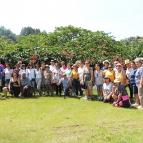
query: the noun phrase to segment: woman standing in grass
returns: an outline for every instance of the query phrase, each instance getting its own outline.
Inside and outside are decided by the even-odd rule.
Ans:
[[[137,70],[135,75],[135,79],[136,85],[138,88],[138,95],[140,100],[140,104],[142,105],[138,106],[138,109],[143,109],[143,69],[142,60],[138,58],[136,60],[135,58],[135,63],[137,67]]]
[[[8,87],[9,82],[11,78],[11,75],[13,71],[13,69],[11,69],[11,65],[8,63],[6,63],[5,66],[6,67],[3,72],[5,75],[5,87]]]
[[[135,76],[137,69],[136,65],[134,61],[132,61],[131,64],[132,71],[130,72],[129,77],[129,81],[131,88],[132,91],[134,95],[135,99],[135,104],[132,105],[134,106],[138,106],[139,104],[138,90],[138,89],[135,82]]]
[[[94,75],[95,79],[93,80],[95,80],[95,84],[97,87],[97,89],[98,99],[101,100],[103,99],[102,91],[103,81],[103,77],[102,73],[103,71],[101,69],[100,65],[98,64],[95,65]]]
[[[37,85],[38,93],[39,91],[39,96],[42,96],[41,85],[41,84],[43,81],[43,76],[41,68],[40,69],[39,64],[34,65],[36,66],[35,70],[35,74],[36,78],[35,80]]]
[[[72,80],[72,86],[74,87],[75,93],[73,92],[74,93],[73,96],[76,96],[74,95],[78,96],[78,89],[80,88],[79,84],[79,80],[78,67],[75,63],[73,66],[73,67],[70,77]]]
[[[51,83],[53,76],[52,71],[50,69],[49,65],[45,65],[45,69],[43,73],[44,79],[44,83],[46,87],[46,90],[49,97],[49,93],[50,93],[52,97],[53,94],[53,92],[52,88]]]
[[[85,99],[88,100],[89,99],[93,99],[92,95],[92,91],[93,79],[93,71],[90,67],[90,63],[89,60],[86,60],[85,63],[85,67],[83,71],[82,80],[82,84],[86,86],[85,93]]]
[[[29,79],[31,82],[31,87],[32,95],[33,93],[35,97],[35,71],[31,63],[30,64],[29,62],[28,67],[26,70],[26,75]]]
[[[57,84],[61,78],[62,76],[62,72],[60,68],[59,69],[59,65],[57,62],[55,65],[56,68],[53,70],[53,83],[55,87],[56,92],[56,96],[57,95],[61,96],[62,89],[62,85],[60,85],[58,86]]]

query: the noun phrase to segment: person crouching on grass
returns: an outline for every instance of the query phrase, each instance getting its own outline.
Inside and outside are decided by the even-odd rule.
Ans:
[[[124,84],[123,86],[120,81],[116,79],[114,81],[113,91],[112,89],[113,94],[112,97],[114,99],[113,106],[114,106],[118,107],[116,106],[125,107],[130,107],[131,106],[130,103],[129,99],[128,94],[125,87],[124,88]]]
[[[112,96],[112,92],[113,84],[110,79],[109,76],[105,76],[104,78],[105,82],[103,85],[103,94],[104,98],[103,101],[104,103],[107,102],[111,101]]]
[[[26,97],[32,97],[31,84],[31,82],[27,76],[26,78],[26,73],[23,72],[21,76],[21,95],[19,96]]]
[[[69,96],[69,91],[72,90],[72,84],[70,78],[67,77],[65,73],[62,74],[63,78],[61,78],[57,84],[59,86],[61,83],[63,85],[64,95],[64,97]]]

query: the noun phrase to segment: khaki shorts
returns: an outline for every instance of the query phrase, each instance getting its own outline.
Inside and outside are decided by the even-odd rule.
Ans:
[[[2,86],[2,79],[0,79],[0,86]]]
[[[143,99],[143,86],[142,88],[138,88],[138,95],[140,100]]]
[[[90,85],[90,81],[85,81],[85,86],[86,84],[87,88],[92,88],[92,85]]]

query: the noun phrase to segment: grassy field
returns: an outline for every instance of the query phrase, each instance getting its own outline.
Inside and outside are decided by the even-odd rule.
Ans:
[[[143,131],[142,127],[143,125],[143,111],[131,108],[129,109],[112,107],[112,105],[107,103],[103,103],[99,101],[88,101],[83,99],[73,98],[53,97],[41,97],[37,98],[23,99],[10,98],[6,100],[0,100],[0,143],[143,143],[143,137],[142,135]]]

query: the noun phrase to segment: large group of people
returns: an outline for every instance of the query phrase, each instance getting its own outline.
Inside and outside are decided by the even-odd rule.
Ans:
[[[36,96],[36,90],[40,96],[44,95],[49,96],[57,95],[59,96],[64,95],[64,97],[69,96],[78,96],[82,97],[84,94],[84,99],[89,100],[94,100],[95,96],[93,96],[93,90],[96,89],[97,91],[97,99],[104,102],[112,102],[112,106],[130,107],[132,102],[133,107],[137,105],[138,109],[143,109],[143,59],[137,58],[133,61],[125,60],[124,62],[119,60],[114,60],[112,63],[107,60],[103,61],[103,63],[96,63],[94,67],[90,65],[90,60],[81,61],[81,60],[77,61],[72,65],[63,61],[59,63],[51,60],[49,66],[44,62],[34,64],[30,63],[26,65],[20,60],[13,69],[9,63],[5,63],[5,65],[0,65],[0,89],[4,94],[3,99],[6,99],[8,92],[15,97],[29,97]],[[5,78],[3,86],[2,78]],[[128,93],[126,89],[128,87],[129,91]]]

